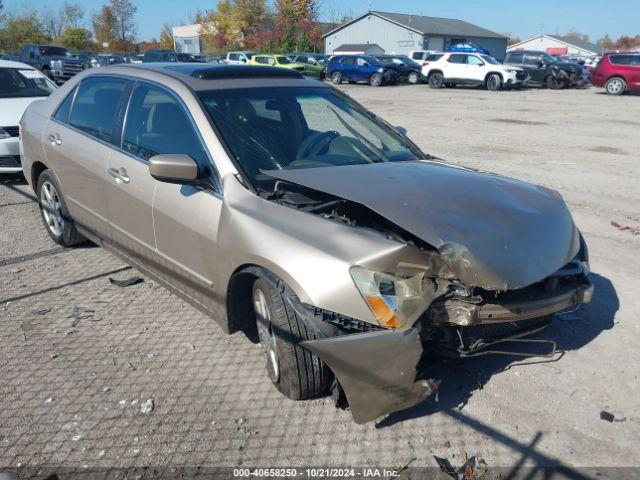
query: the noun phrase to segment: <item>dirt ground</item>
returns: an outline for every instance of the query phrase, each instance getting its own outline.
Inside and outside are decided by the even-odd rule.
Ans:
[[[596,473],[584,467],[640,467],[640,381],[640,315],[640,235],[614,227],[611,223],[640,228],[640,96],[610,97],[595,89],[564,91],[535,90],[492,93],[476,89],[432,90],[423,85],[379,89],[353,85],[343,89],[392,124],[404,126],[423,150],[451,162],[541,184],[561,191],[589,245],[595,294],[593,303],[575,313],[563,314],[539,338],[555,339],[565,354],[556,362],[485,356],[433,367],[443,381],[438,397],[375,423],[356,425],[348,412],[337,410],[328,399],[296,403],[280,396],[264,374],[260,348],[241,334],[226,337],[215,323],[150,281],[123,288],[110,284],[109,277],[125,279],[137,274],[109,253],[90,245],[66,251],[55,246],[44,232],[30,188],[15,176],[0,181],[0,467],[45,466],[43,472],[60,465],[73,469],[122,467],[242,466],[398,466],[412,461],[410,468],[436,465],[434,454],[461,466],[465,455],[480,455],[490,467],[557,466],[562,475],[573,478]],[[140,406],[152,398],[153,411],[143,414]],[[613,421],[601,420],[601,411],[612,413]]]

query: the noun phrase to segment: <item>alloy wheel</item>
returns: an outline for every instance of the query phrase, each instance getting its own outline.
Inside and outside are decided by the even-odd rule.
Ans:
[[[64,228],[64,220],[62,211],[62,207],[59,195],[53,184],[49,182],[44,182],[42,185],[40,195],[40,201],[41,207],[46,224],[50,231],[54,236],[59,237],[62,235]]]
[[[624,91],[625,87],[624,83],[621,79],[617,78],[613,78],[615,79],[612,79],[607,82],[606,89],[608,93],[614,95],[618,95],[622,93]]]
[[[273,331],[269,307],[264,292],[258,287],[254,292],[253,298],[254,306],[257,318],[257,323],[260,334],[261,341],[267,340],[263,346],[266,359],[266,367],[268,375],[272,382],[277,383],[280,376],[280,371],[278,355],[276,347],[276,337]]]

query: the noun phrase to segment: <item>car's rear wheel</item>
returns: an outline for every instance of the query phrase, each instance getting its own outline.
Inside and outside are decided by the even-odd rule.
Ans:
[[[613,95],[620,95],[626,92],[627,88],[627,84],[626,84],[625,80],[619,77],[615,77],[608,80],[605,85],[605,89],[608,94]]]
[[[502,78],[497,74],[493,74],[489,75],[486,81],[486,86],[489,91],[497,91],[501,90],[502,86]]]
[[[302,400],[319,397],[328,393],[331,376],[329,369],[319,358],[299,344],[304,341],[316,339],[314,333],[310,331],[291,306],[291,293],[287,287],[279,281],[275,284],[265,278],[259,278],[253,284],[253,302],[259,339],[264,351],[268,376],[277,389],[287,397],[296,400]]]
[[[370,85],[376,87],[377,87],[381,86],[383,82],[383,78],[381,74],[377,73],[374,73],[370,78]]]
[[[416,72],[410,72],[407,78],[408,83],[413,84],[417,84],[419,81],[419,74]]]
[[[443,87],[444,82],[444,78],[443,74],[438,72],[433,72],[429,77],[429,87],[434,88],[438,89]]]
[[[48,169],[41,173],[38,179],[36,192],[38,197],[41,215],[45,228],[52,239],[57,243],[63,246],[68,247],[84,242],[86,240],[77,230],[70,216],[57,179],[53,173]]]
[[[333,72],[331,76],[331,79],[334,84],[341,84],[342,82],[342,74],[339,72]]]

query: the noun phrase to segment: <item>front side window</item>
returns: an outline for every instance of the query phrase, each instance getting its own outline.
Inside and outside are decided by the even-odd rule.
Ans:
[[[198,93],[213,122],[240,168],[255,185],[264,189],[272,188],[274,179],[263,173],[262,170],[308,168],[412,160],[425,158],[424,154],[409,142],[386,125],[370,116],[366,110],[328,88],[294,87],[203,91]]]
[[[111,142],[122,96],[127,84],[126,80],[117,78],[93,77],[85,80],[80,84],[71,113],[69,123],[73,126],[101,140]]]
[[[177,99],[162,89],[141,82],[133,90],[127,111],[122,139],[122,149],[127,152],[142,159],[147,160],[153,156],[161,154],[185,154],[199,162],[203,162],[206,158],[202,144],[193,126],[187,113]]]
[[[31,69],[7,68],[0,68],[0,98],[41,97],[45,97],[51,94],[56,88],[52,82],[42,74],[36,70]]]
[[[66,48],[51,46],[39,47],[39,52],[41,56],[57,56],[73,58]]]
[[[509,63],[523,63],[523,54],[521,53],[514,53],[509,55],[508,60]]]
[[[498,65],[500,64],[497,60],[490,56],[486,55],[482,55],[479,57],[487,63],[493,65]]]
[[[470,65],[474,66],[479,65],[483,65],[484,63],[481,59],[474,55],[469,55],[467,58],[467,63]]]

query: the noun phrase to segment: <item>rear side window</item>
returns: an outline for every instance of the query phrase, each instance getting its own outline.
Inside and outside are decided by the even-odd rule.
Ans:
[[[524,58],[524,63],[528,65],[534,65],[536,66],[542,63],[542,59],[540,56],[534,55],[525,55]]]
[[[523,61],[523,57],[524,57],[522,53],[512,53],[514,54],[510,54],[507,60],[510,63],[522,63]]]
[[[611,55],[609,58],[611,63],[615,65],[627,66],[633,64],[634,55]]]
[[[422,60],[424,55],[423,52],[414,52],[411,58],[415,60]]]
[[[126,117],[122,143],[122,149],[131,154],[146,160],[155,155],[162,154],[185,154],[190,156],[201,164],[206,158],[201,142],[192,124],[188,115],[182,106],[172,95],[161,89],[141,82],[133,90]]]
[[[63,123],[69,123],[69,116],[74,96],[76,89],[73,89],[67,96],[63,102],[60,105],[54,116],[55,119]]]
[[[466,64],[467,60],[467,55],[454,54],[449,57],[448,61],[449,63],[460,64]]]
[[[232,53],[229,54],[229,59],[234,61],[239,59],[239,58],[238,54]]]
[[[101,77],[103,78],[89,78],[80,84],[71,113],[69,124],[101,140],[110,142],[112,138],[120,103],[128,81],[122,79]]]
[[[345,58],[340,62],[344,65],[354,65],[355,63],[355,59],[352,57],[349,57]]]

